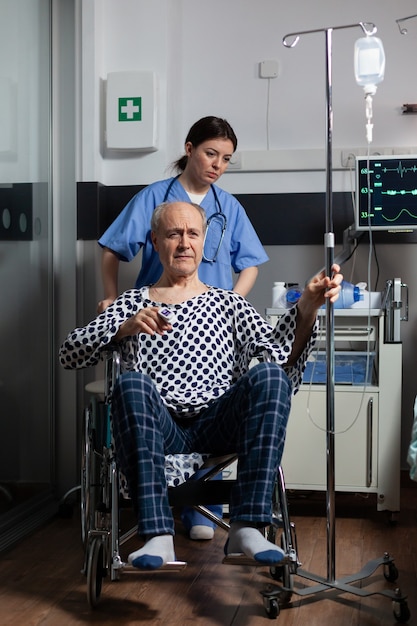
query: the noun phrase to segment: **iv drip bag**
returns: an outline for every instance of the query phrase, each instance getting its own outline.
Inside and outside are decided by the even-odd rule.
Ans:
[[[376,85],[380,83],[384,78],[385,66],[385,55],[382,42],[379,38],[372,36],[367,36],[359,39],[355,42],[354,55],[354,64],[355,78],[358,85],[363,87],[366,94],[374,95],[376,91]]]

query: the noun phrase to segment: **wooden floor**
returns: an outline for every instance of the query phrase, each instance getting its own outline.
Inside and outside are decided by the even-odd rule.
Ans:
[[[267,569],[221,565],[225,533],[218,528],[211,542],[191,542],[185,535],[179,523],[176,539],[177,557],[188,562],[187,568],[180,573],[123,574],[119,582],[104,581],[100,605],[92,611],[86,601],[86,580],[81,573],[83,554],[80,538],[77,508],[71,519],[56,518],[0,557],[0,624],[18,626],[70,626],[82,624],[98,624],[102,626],[144,624],[151,626],[259,626],[274,622],[266,616],[259,591],[274,583]],[[336,495],[336,547],[335,554],[336,578],[358,572],[369,560],[382,557],[385,551],[392,554],[400,576],[394,585],[385,581],[382,566],[360,584],[364,590],[377,592],[398,587],[407,596],[411,617],[409,624],[417,624],[417,484],[407,480],[402,489],[402,507],[397,525],[390,524],[384,513],[377,513],[374,497]],[[331,590],[301,598],[294,593],[290,604],[282,609],[276,621],[281,626],[390,626],[397,623],[394,617],[390,599],[379,594],[364,598]],[[327,577],[327,537],[324,499],[320,494],[289,494],[291,517],[296,526],[299,557],[305,570]],[[294,588],[299,589],[309,583],[303,578],[294,576]],[[123,549],[123,556],[137,544],[132,540]]]

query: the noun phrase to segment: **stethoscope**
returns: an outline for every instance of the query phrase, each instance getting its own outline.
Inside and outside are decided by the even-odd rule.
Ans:
[[[207,224],[203,247],[203,260],[207,262],[215,262],[223,241],[227,225],[227,220],[222,208],[216,191],[213,185],[210,185],[214,198],[217,211],[210,216],[207,220]],[[215,250],[214,254],[206,254],[205,248],[210,227],[213,233],[219,230],[218,244]],[[169,194],[173,185],[179,176],[179,175],[172,179],[165,193],[163,202],[167,202]]]

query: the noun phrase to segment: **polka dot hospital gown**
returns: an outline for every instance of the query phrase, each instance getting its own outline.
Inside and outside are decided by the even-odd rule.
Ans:
[[[172,414],[182,418],[192,417],[213,400],[221,395],[244,373],[248,370],[253,359],[267,352],[271,360],[283,366],[292,384],[294,394],[298,389],[307,358],[316,338],[317,326],[313,330],[309,342],[294,367],[285,367],[295,336],[296,308],[291,309],[279,319],[275,328],[268,324],[247,300],[234,292],[211,287],[206,292],[178,305],[166,305],[176,314],[172,330],[160,335],[148,335],[144,333],[125,338],[119,343],[122,371],[142,371],[152,378],[164,402]],[[78,328],[69,333],[60,350],[60,362],[65,369],[77,369],[96,365],[100,361],[103,351],[110,347],[117,332],[122,323],[145,307],[158,306],[165,304],[150,300],[148,287],[126,291],[100,315],[84,327]]]

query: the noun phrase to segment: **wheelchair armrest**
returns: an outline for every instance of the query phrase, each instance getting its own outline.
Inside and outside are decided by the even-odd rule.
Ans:
[[[110,346],[108,350],[104,353],[105,369],[105,391],[104,396],[106,405],[110,403],[115,384],[120,375],[121,367],[121,356],[118,347],[114,346]]]
[[[266,362],[270,363],[271,361],[271,357],[269,353],[266,349],[263,349],[263,350],[256,354],[255,354],[254,358],[258,360],[260,362]]]

